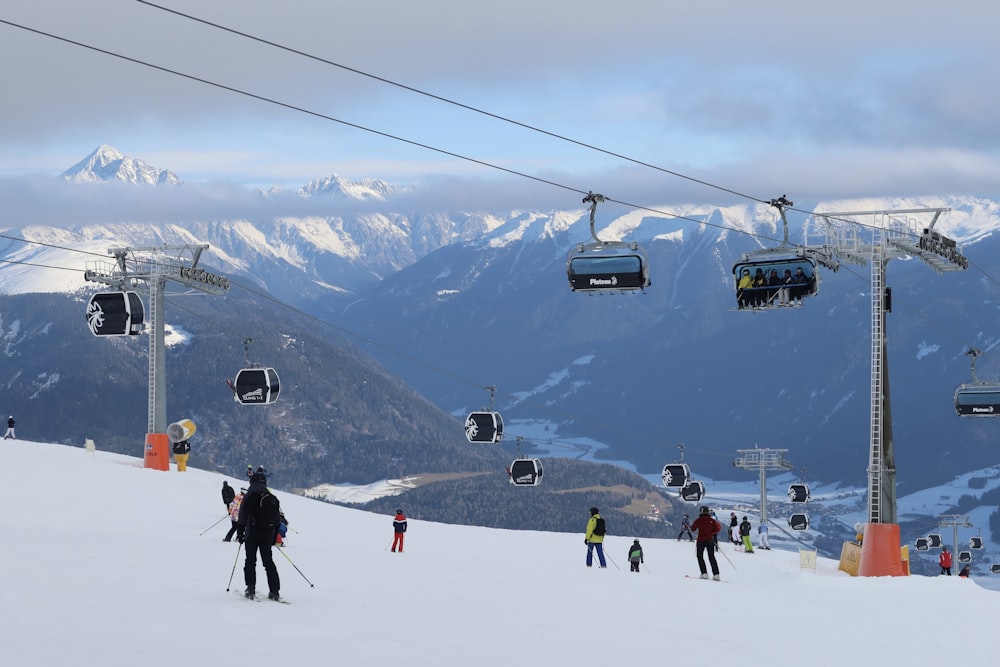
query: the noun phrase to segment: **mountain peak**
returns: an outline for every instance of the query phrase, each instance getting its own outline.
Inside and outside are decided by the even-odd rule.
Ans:
[[[69,182],[84,183],[119,181],[134,184],[156,185],[160,184],[175,185],[180,184],[180,179],[168,170],[156,168],[140,160],[126,156],[112,146],[102,144],[84,159],[61,174],[62,178]]]
[[[311,181],[298,191],[301,196],[326,195],[340,196],[360,200],[373,200],[386,201],[394,188],[383,180],[370,178],[357,181],[351,181],[333,174],[333,175]]]

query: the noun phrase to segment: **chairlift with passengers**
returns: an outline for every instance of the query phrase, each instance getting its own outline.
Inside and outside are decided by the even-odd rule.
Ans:
[[[123,291],[121,292],[101,292],[93,294],[89,299],[86,311],[86,316],[88,327],[93,335],[101,337],[106,336],[122,336],[137,335],[143,333],[145,329],[143,302],[137,293],[133,291]]]
[[[576,244],[567,257],[567,273],[571,290],[575,292],[601,292],[610,293],[643,290],[650,285],[647,253],[636,242],[602,241],[595,233],[595,214],[598,203],[605,201],[605,196],[591,192],[583,199],[583,203],[590,203],[590,229],[593,242]]]
[[[485,388],[490,391],[490,407],[484,410],[471,412],[467,417],[464,428],[469,443],[498,443],[502,441],[503,435],[503,421],[500,413],[493,410],[495,387],[491,385]]]
[[[227,383],[234,394],[234,401],[244,405],[267,405],[276,401],[280,392],[280,379],[275,369],[263,367],[258,364],[250,364],[248,357],[248,348],[253,342],[253,338],[245,338],[243,342],[245,359],[249,366],[239,370],[234,379],[227,379]]]
[[[983,353],[979,350],[971,347],[966,353],[971,359],[971,382],[960,385],[955,392],[954,399],[957,415],[965,417],[985,417],[1000,416],[1000,384],[982,382],[977,379],[975,371],[976,358]]]
[[[770,205],[778,209],[782,220],[784,233],[782,243],[777,248],[768,248],[744,254],[740,260],[734,264],[733,271],[738,310],[758,311],[783,307],[802,306],[804,297],[817,295],[820,280],[816,260],[807,254],[805,248],[788,246],[788,226],[785,209],[794,204],[783,195],[769,201]]]

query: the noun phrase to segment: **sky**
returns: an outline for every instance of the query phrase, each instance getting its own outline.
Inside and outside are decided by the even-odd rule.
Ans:
[[[957,656],[980,663],[1000,651],[995,625],[998,593],[956,576],[852,578],[821,557],[813,569],[803,569],[797,552],[774,550],[744,554],[727,546],[720,557],[721,583],[685,577],[697,573],[693,545],[673,540],[641,539],[645,561],[640,573],[629,573],[625,557],[633,537],[617,535],[609,521],[607,569],[585,568],[582,535],[589,512],[581,506],[581,533],[547,533],[437,524],[410,517],[403,554],[390,552],[392,517],[322,503],[281,491],[280,480],[270,480],[290,522],[289,544],[275,556],[287,605],[241,598],[243,554],[237,544],[222,542],[227,522],[220,492],[223,480],[240,486],[241,479],[190,467],[184,473],[143,469],[142,459],[63,445],[4,439],[0,445],[0,469],[6,470],[5,491],[17,504],[2,520],[10,539],[1,561],[7,574],[0,595],[5,620],[0,626],[6,665],[77,664],[98,658],[109,667],[231,663],[310,664],[331,660],[357,666],[399,662],[415,667],[468,664],[502,667],[513,664],[608,665],[623,661],[688,663],[706,658],[793,667],[832,652],[871,664],[943,665]]]
[[[223,185],[293,188],[332,174],[414,185],[442,209],[471,208],[474,203],[513,209],[570,208],[589,190],[641,205],[767,199],[789,192],[792,200],[941,194],[995,196],[1000,178],[1000,129],[993,119],[999,96],[1000,46],[993,34],[1000,6],[975,0],[920,4],[899,0],[804,3],[797,0],[690,2],[630,0],[614,3],[515,0],[484,4],[442,0],[330,3],[323,0],[219,0],[208,4],[197,0],[40,0],[5,4],[0,13],[0,54],[4,59],[4,104],[0,109],[0,191],[6,200],[28,190],[31,177],[57,175],[103,144],[177,174],[185,183]]]

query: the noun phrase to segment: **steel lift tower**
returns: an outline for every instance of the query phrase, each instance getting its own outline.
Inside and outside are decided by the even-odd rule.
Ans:
[[[942,214],[950,210],[946,208],[918,208],[912,209],[813,213],[814,217],[822,226],[827,242],[817,250],[861,266],[870,265],[871,331],[871,403],[867,509],[869,524],[895,524],[897,520],[895,474],[892,434],[887,351],[885,333],[886,313],[890,309],[891,293],[885,285],[885,270],[890,259],[902,257],[917,257],[938,273],[962,270],[968,267],[968,261],[957,249],[954,241],[934,231],[934,226]],[[930,221],[922,225],[920,219]]]
[[[118,247],[107,250],[115,258],[114,262],[88,262],[84,276],[87,281],[102,283],[117,291],[133,291],[146,296],[149,304],[148,403],[148,416],[146,450],[148,454],[152,441],[165,448],[167,427],[166,406],[166,380],[164,330],[165,296],[168,282],[178,289],[171,296],[193,295],[199,293],[216,295],[225,293],[231,287],[228,279],[197,268],[201,255],[209,245],[180,245],[139,248]],[[145,467],[165,467],[151,465],[147,455]],[[162,438],[149,436],[161,434]]]

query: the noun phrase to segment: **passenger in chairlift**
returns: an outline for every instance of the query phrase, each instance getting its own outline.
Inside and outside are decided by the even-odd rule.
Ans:
[[[801,306],[803,297],[808,290],[809,278],[804,272],[801,267],[797,267],[792,279],[791,299],[795,306]]]
[[[754,301],[753,306],[760,306],[764,304],[767,284],[767,278],[761,268],[757,268],[753,277],[752,283],[754,290],[753,299]]]
[[[749,269],[744,268],[737,284],[737,297],[739,309],[745,309],[754,305],[754,298],[752,289],[753,285],[753,281]]]

